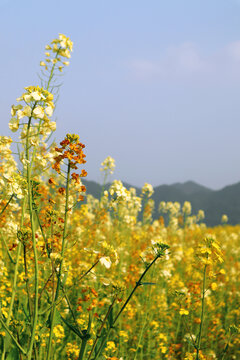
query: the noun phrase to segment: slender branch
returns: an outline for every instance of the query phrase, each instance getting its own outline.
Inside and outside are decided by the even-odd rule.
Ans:
[[[160,253],[155,256],[155,257],[152,261],[146,268],[142,274],[139,279],[136,283],[135,287],[133,289],[125,302],[116,316],[108,330],[105,337],[102,342],[94,358],[92,359],[97,360],[103,349],[111,331],[116,323],[118,319],[124,310],[134,294],[138,287],[142,285],[141,282],[144,277],[149,270],[156,261],[159,258],[164,254]]]
[[[28,271],[27,265],[26,250],[26,246],[24,243],[23,247],[24,257],[24,263],[25,279],[26,287],[28,300],[29,314],[29,316],[32,323],[32,308],[30,292],[29,286]]]
[[[32,352],[35,339],[35,335],[38,318],[38,280],[39,282],[38,275],[38,254],[37,250],[35,234],[35,230],[33,207],[32,193],[31,174],[31,166],[28,161],[27,168],[27,173],[28,195],[28,201],[30,220],[31,224],[32,236],[32,240],[34,256],[34,262],[35,280],[35,284],[34,288],[35,292],[34,309],[33,314],[33,321],[32,325],[30,343],[28,353],[28,360],[32,360]],[[31,118],[33,117],[29,117],[28,125],[27,129],[26,146],[26,158],[29,162],[30,159],[29,148],[29,135],[31,124]],[[37,104],[35,103],[32,110],[32,112],[35,106]]]
[[[201,320],[199,332],[197,343],[197,347],[196,360],[200,360],[199,355],[201,344],[201,340],[203,324],[204,317],[205,299],[205,295],[206,277],[206,273],[207,265],[205,265],[204,268],[203,280],[202,297],[202,301],[201,316]]]
[[[27,353],[22,347],[12,333],[8,327],[5,323],[1,318],[0,316],[0,322],[3,327],[9,335],[15,344],[21,352],[25,355],[27,355]]]
[[[112,304],[110,305],[105,317],[98,331],[94,342],[92,346],[91,351],[89,355],[87,360],[90,360],[92,355],[94,351],[98,341],[101,335],[101,333],[105,324],[112,309],[116,300],[116,296],[113,300]]]
[[[139,286],[142,285],[141,282],[141,281],[146,274],[159,257],[158,255],[157,255],[152,262],[148,265],[143,273],[139,279],[136,283],[136,284],[132,291],[125,302],[120,310],[117,315],[113,322],[113,327],[117,321],[119,317],[126,307],[128,303]]]
[[[7,326],[9,326],[10,321],[13,309],[17,287],[18,268],[19,266],[20,260],[19,262],[22,246],[21,242],[19,242],[17,251],[16,262],[14,271],[14,275],[12,287],[12,292],[9,309],[8,311],[8,315],[6,323]],[[24,196],[22,207],[21,215],[20,228],[22,228],[24,219],[25,210],[26,196]],[[4,339],[2,355],[1,359],[3,360],[5,359],[6,347],[6,343]]]
[[[1,236],[1,238],[4,244],[7,251],[8,256],[10,260],[13,264],[17,264],[16,263],[13,259],[11,255],[5,239],[4,236]]]
[[[74,320],[75,324],[76,325],[78,330],[82,337],[83,337],[83,334],[77,322],[77,320],[73,310],[68,296],[65,290],[63,285],[61,283],[61,287],[66,300],[68,304],[69,309]]]
[[[79,281],[83,279],[83,277],[85,277],[95,266],[99,263],[99,259],[84,273],[80,278]]]
[[[10,203],[14,196],[14,194],[12,194],[8,201],[1,211],[0,213],[0,217],[6,209]]]
[[[48,341],[47,352],[47,356],[46,360],[49,360],[51,355],[51,349],[53,332],[55,315],[56,309],[56,303],[58,298],[61,285],[61,278],[63,262],[64,255],[65,251],[67,234],[67,228],[68,214],[69,208],[68,210],[69,202],[69,192],[70,172],[71,168],[70,167],[70,162],[69,160],[67,173],[66,188],[66,195],[65,206],[64,225],[62,241],[61,260],[59,267],[57,286],[56,290],[55,297],[51,314],[51,320],[50,333]]]

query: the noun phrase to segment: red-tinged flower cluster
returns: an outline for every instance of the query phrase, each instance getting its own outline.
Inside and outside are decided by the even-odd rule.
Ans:
[[[71,177],[72,179],[75,183],[75,184],[79,184],[81,183],[80,178],[81,177],[85,177],[87,176],[87,172],[84,170],[82,170],[80,175],[75,173],[72,173]],[[81,191],[84,191],[82,192],[86,191],[86,187],[85,190],[81,189]],[[81,186],[81,188],[84,188],[84,186]]]
[[[82,152],[85,147],[85,145],[80,142],[79,141],[79,136],[74,134],[67,134],[65,139],[60,143],[61,147],[56,147],[55,149],[59,154],[59,155],[55,157],[55,162],[52,166],[59,174],[61,170],[61,162],[66,158],[69,162],[70,168],[73,169],[77,169],[77,164],[82,164],[86,163],[85,157],[87,156]],[[74,173],[72,174],[72,178],[77,182],[79,182],[79,177],[85,177],[88,173],[84,170],[83,169],[80,175]]]

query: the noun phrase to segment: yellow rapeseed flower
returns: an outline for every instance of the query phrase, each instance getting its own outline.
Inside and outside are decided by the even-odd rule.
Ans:
[[[189,315],[189,311],[183,308],[181,308],[179,312],[180,315]]]
[[[211,284],[211,288],[214,292],[216,290],[218,286],[216,282],[214,282]]]

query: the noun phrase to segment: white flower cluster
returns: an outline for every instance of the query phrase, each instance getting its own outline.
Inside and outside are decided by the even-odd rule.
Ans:
[[[102,168],[101,166],[100,171],[102,171],[106,173],[107,174],[113,174],[115,167],[115,160],[110,156],[108,156],[101,164]]]
[[[58,69],[61,73],[63,71],[63,67],[69,65],[69,61],[65,61],[65,58],[70,59],[71,57],[71,53],[73,50],[73,42],[67,37],[63,34],[59,34],[59,38],[54,39],[51,43],[50,45],[46,45],[45,48],[47,50],[45,53],[46,58],[45,61],[40,61],[40,66],[44,67],[46,71],[48,68],[49,64],[53,64],[53,66],[58,65]]]
[[[11,153],[10,147],[12,142],[12,139],[10,137],[6,136],[0,136],[0,152],[2,157],[8,155],[12,154]]]
[[[27,185],[26,181],[20,174],[16,173],[9,175],[5,174],[3,177],[3,178],[6,183],[6,191],[8,195],[10,195],[14,194],[18,199],[22,199],[26,193],[27,191]]]
[[[148,199],[149,198],[153,195],[154,192],[153,187],[151,184],[147,183],[146,182],[142,188],[142,194],[147,195]]]
[[[185,201],[183,206],[182,209],[183,213],[188,214],[186,215],[190,215],[192,210],[191,203],[189,201]]]
[[[179,225],[182,226],[187,226],[191,228],[192,227],[203,220],[205,216],[205,214],[203,210],[199,210],[197,214],[198,215],[191,215],[192,211],[191,203],[189,201],[185,201],[182,207],[180,203],[178,202],[168,202],[162,201],[159,205],[159,212],[164,214],[168,214],[168,220],[169,218],[168,224],[172,229],[176,231],[178,229]],[[203,224],[199,224],[197,225],[202,227],[205,225]]]
[[[181,207],[180,203],[176,202],[167,202],[161,201],[159,205],[159,212],[168,213],[172,216],[178,216],[180,212],[181,208]]]
[[[129,191],[125,188],[120,180],[114,180],[109,190],[110,195],[113,196],[115,195],[116,196],[114,200],[120,202],[127,202],[131,200],[131,198],[130,191]]]
[[[30,86],[25,88],[26,92],[22,94],[22,97],[17,98],[17,102],[24,102],[24,104],[12,105],[11,109],[11,113],[12,117],[9,123],[9,127],[11,131],[16,132],[19,127],[19,120],[25,117],[42,120],[46,123],[50,123],[49,117],[51,117],[54,109],[53,96],[51,93],[44,89],[39,87]]]

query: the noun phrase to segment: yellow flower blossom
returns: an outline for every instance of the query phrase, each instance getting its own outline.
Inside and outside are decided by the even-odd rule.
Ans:
[[[189,315],[189,311],[183,308],[181,308],[179,312],[180,315]]]
[[[216,282],[214,282],[211,284],[211,288],[214,292],[216,290],[218,286]]]
[[[9,128],[12,132],[16,132],[18,130],[19,126],[19,119],[13,118],[12,118],[9,123]]]
[[[34,108],[33,112],[33,116],[36,118],[43,119],[45,114],[44,113],[44,109],[40,106],[38,106]]]

